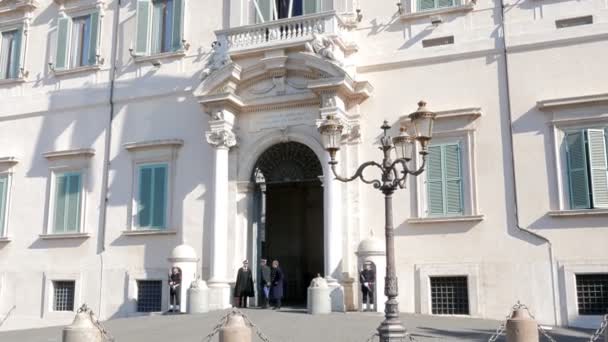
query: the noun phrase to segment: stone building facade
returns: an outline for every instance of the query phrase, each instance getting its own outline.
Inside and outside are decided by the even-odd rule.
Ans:
[[[608,177],[607,173],[608,71],[604,57],[608,51],[608,4],[602,0],[561,1],[553,0],[401,0],[397,7],[393,1],[332,0],[6,0],[0,2],[0,317],[6,320],[0,330],[68,323],[79,304],[86,303],[104,319],[150,314],[168,309],[168,259],[176,245],[190,245],[198,257],[197,275],[208,283],[214,310],[231,306],[230,286],[243,259],[278,258],[287,275],[287,300],[296,305],[303,303],[302,292],[317,273],[325,275],[334,289],[334,310],[355,310],[359,301],[358,271],[363,261],[383,255],[384,206],[380,192],[361,182],[339,183],[332,178],[317,130],[318,121],[332,114],[346,125],[338,170],[351,175],[360,163],[381,158],[377,150],[380,123],[386,119],[395,135],[422,98],[437,113],[427,173],[408,179],[408,187],[394,195],[396,254],[402,312],[466,315],[500,319],[517,300],[527,304],[543,324],[595,327],[608,304]]]

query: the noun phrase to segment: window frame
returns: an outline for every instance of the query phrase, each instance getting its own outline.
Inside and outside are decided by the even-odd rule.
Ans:
[[[132,226],[137,230],[168,230],[169,204],[169,190],[171,187],[170,183],[171,165],[167,162],[140,162],[142,163],[137,163],[134,181],[134,185],[136,185],[135,195],[136,201],[133,207],[138,209],[134,212],[135,219],[134,217],[135,224]],[[162,226],[157,227],[153,225],[154,211],[151,209],[150,216],[150,226],[142,226],[140,220],[139,211],[141,200],[141,190],[142,184],[141,173],[142,169],[147,168],[154,170],[159,167],[164,167],[166,171],[164,189],[164,200],[165,204],[163,209],[164,213]],[[150,196],[152,197],[152,209],[156,209],[153,202],[154,194],[152,189],[154,189],[154,172],[152,172],[152,187]]]
[[[589,120],[566,120],[563,122],[553,122],[553,145],[555,165],[556,186],[558,195],[557,202],[557,212],[563,212],[592,211],[606,211],[606,208],[600,208],[574,209],[571,202],[571,198],[568,161],[565,141],[567,133],[579,130],[590,129],[604,129],[605,132],[608,132],[608,120],[598,120],[593,119]],[[608,150],[608,141],[606,145]],[[590,171],[587,170],[589,176]]]
[[[55,312],[74,312],[78,309],[75,307],[76,289],[76,284],[75,280],[52,280],[51,282],[52,294],[52,311]],[[58,310],[56,309],[57,303],[57,298],[55,290],[57,289],[57,283],[59,283],[60,282],[65,282],[65,283],[69,282],[74,283],[72,297],[73,295],[72,305],[72,309],[70,310]]]
[[[101,63],[100,60],[100,55],[102,36],[102,21],[104,13],[100,7],[77,7],[61,12],[57,20],[57,29],[55,43],[55,51],[52,69],[56,74],[68,73],[74,71],[100,68]],[[88,61],[88,64],[82,64],[82,55],[78,65],[72,65],[75,48],[73,45],[74,21],[87,17],[89,25],[89,31],[96,32],[95,41],[93,45],[92,38],[93,33],[89,33],[89,40],[87,44],[89,48],[86,53]],[[65,48],[64,66],[58,65],[59,42],[59,37],[60,20],[67,20],[68,24],[67,28]],[[97,28],[93,27],[93,15],[97,15]],[[94,52],[95,60],[91,62],[91,53]]]
[[[437,5],[438,2],[443,0],[433,0],[434,4],[434,7],[425,9],[421,9],[420,7],[421,3],[423,0],[415,0],[415,12],[421,13],[429,11],[439,11],[441,10],[455,8],[463,6],[463,0],[451,0],[453,4],[449,6],[445,6],[439,7]]]
[[[16,75],[12,75],[13,77],[0,78],[0,83],[12,82],[16,81],[20,81],[24,79],[25,61],[25,56],[27,40],[27,20],[23,20],[19,21],[8,22],[0,25],[0,49],[1,51],[1,47],[4,33],[15,31],[20,32],[20,43],[18,47],[18,55],[16,69]],[[0,51],[0,52],[1,55],[4,52]],[[1,64],[0,68],[3,67]]]
[[[177,232],[180,228],[174,214],[175,202],[174,198],[178,151],[184,143],[179,139],[168,139],[166,140],[149,141],[128,143],[124,144],[125,149],[131,153],[131,198],[127,210],[128,217],[126,230],[122,233],[128,235],[136,235],[149,233],[170,234]],[[144,228],[139,226],[137,210],[139,206],[140,166],[153,165],[159,164],[166,164],[167,168],[166,184],[165,229],[151,228]]]
[[[137,281],[141,280],[148,280],[161,281],[162,286],[161,301],[161,311],[164,312],[168,310],[169,302],[169,296],[168,273],[166,268],[148,268],[144,269],[138,269],[130,271],[127,274],[128,281],[127,300],[126,302],[130,304],[127,310],[127,316],[148,316],[158,314],[155,312],[137,312],[138,287]]]
[[[275,18],[272,2],[269,9],[269,13],[270,20],[266,20],[262,23],[256,7],[256,3],[252,0],[249,6],[251,14],[249,20],[249,24],[260,24],[267,23],[290,18],[300,17],[304,17],[310,15],[314,15],[323,12],[324,8],[327,8],[326,1],[322,0],[307,0],[310,1],[315,1],[316,12],[312,13],[305,13],[305,2],[306,0],[302,0],[302,14],[289,17],[281,18]],[[277,12],[278,14],[278,7]],[[274,1],[270,0],[268,1]],[[291,1],[297,1],[293,0]],[[293,8],[292,11],[293,14]]]
[[[580,262],[574,261],[562,261],[558,262],[558,268],[561,274],[560,281],[564,290],[564,296],[562,304],[566,314],[566,326],[590,329],[596,329],[602,321],[603,315],[580,315],[578,312],[578,302],[576,280],[576,275],[599,273],[608,273],[608,259],[600,260]]]
[[[441,147],[441,162],[442,168],[441,172],[443,211],[441,214],[434,214],[430,212],[429,182],[431,182],[428,178],[430,174],[429,169],[431,164],[428,162],[430,159],[430,152],[427,156],[427,163],[423,178],[424,185],[424,189],[423,189],[426,202],[425,205],[424,216],[430,218],[434,218],[460,216],[465,216],[465,181],[463,164],[465,164],[465,156],[463,150],[463,138],[457,138],[453,139],[448,138],[443,140],[440,138],[440,143],[436,143],[436,141],[432,141],[428,148],[435,147]],[[447,206],[446,188],[447,188],[446,184],[449,180],[447,178],[444,165],[446,160],[445,151],[445,147],[458,145],[459,168],[460,190],[460,213],[450,213]]]
[[[174,6],[171,12],[171,31],[169,35],[171,39],[168,50],[163,52],[162,42],[160,52],[153,52],[152,49],[154,39],[153,35],[154,3],[157,0],[136,0],[135,31],[134,41],[132,44],[130,51],[136,62],[142,62],[147,61],[146,57],[165,56],[183,56],[187,48],[185,42],[187,23],[186,24],[187,0],[161,0],[164,1],[172,1]],[[140,23],[141,17],[140,8],[140,3],[148,3],[148,12],[146,16],[146,35],[145,39],[146,45],[146,51],[140,50]],[[180,38],[179,42],[173,41],[176,37],[175,12],[176,3],[181,5],[180,22],[179,28]],[[162,32],[163,38],[168,32]]]
[[[83,214],[85,195],[85,189],[84,185],[85,181],[85,173],[83,169],[60,168],[52,170],[52,183],[50,196],[53,197],[51,209],[50,225],[47,234],[59,235],[64,234],[77,234],[83,232],[84,221]],[[59,177],[68,177],[78,175],[80,179],[79,180],[78,191],[79,189],[77,204],[78,202],[77,219],[78,225],[75,231],[67,231],[67,223],[64,221],[64,230],[58,233],[56,225],[58,198],[58,189],[57,185]],[[66,216],[69,211],[68,209],[64,207],[63,215]]]
[[[82,304],[83,302],[81,297],[82,293],[84,278],[82,272],[43,272],[43,280],[44,286],[42,290],[43,292],[43,305],[42,318],[47,319],[55,319],[68,320],[73,319],[75,313]],[[74,281],[75,285],[74,290],[74,311],[54,311],[54,281]]]

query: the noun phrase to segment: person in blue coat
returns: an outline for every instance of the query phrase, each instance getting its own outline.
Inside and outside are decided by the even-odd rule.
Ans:
[[[273,260],[272,264],[271,273],[271,277],[270,300],[274,302],[274,306],[273,309],[281,309],[281,300],[283,296],[283,290],[284,286],[283,282],[284,278],[283,273],[280,268],[278,260]]]

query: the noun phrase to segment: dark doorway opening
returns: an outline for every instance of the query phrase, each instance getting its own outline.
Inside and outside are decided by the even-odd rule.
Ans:
[[[283,304],[293,306],[306,305],[307,289],[311,280],[318,274],[323,274],[324,263],[323,228],[323,189],[319,177],[323,174],[320,162],[312,150],[303,144],[289,142],[274,145],[263,153],[256,164],[255,178],[259,192],[263,192],[262,196],[257,196],[261,201],[261,210],[257,236],[258,258],[267,258],[270,264],[272,260],[278,260],[285,277]]]

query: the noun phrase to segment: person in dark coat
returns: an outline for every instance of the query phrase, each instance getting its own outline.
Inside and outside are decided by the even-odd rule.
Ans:
[[[270,300],[274,302],[274,306],[273,309],[281,309],[281,300],[283,296],[284,280],[283,273],[280,268],[277,260],[272,261],[271,278],[271,287],[269,296]]]
[[[269,301],[269,296],[271,285],[271,268],[267,264],[267,260],[262,258],[260,262],[259,293],[262,303],[262,308],[267,308]]]
[[[236,302],[236,306],[240,308],[247,308],[248,297],[254,297],[254,290],[252,274],[251,270],[248,267],[248,262],[249,261],[245,260],[242,267],[238,270],[237,277],[234,290],[234,295]]]
[[[362,293],[363,305],[363,311],[371,311],[374,303],[375,289],[375,270],[372,269],[372,263],[368,261],[364,263],[364,268],[359,274]]]
[[[180,312],[180,304],[181,272],[178,267],[172,267],[168,278],[168,282],[170,290],[170,299],[169,312]]]

